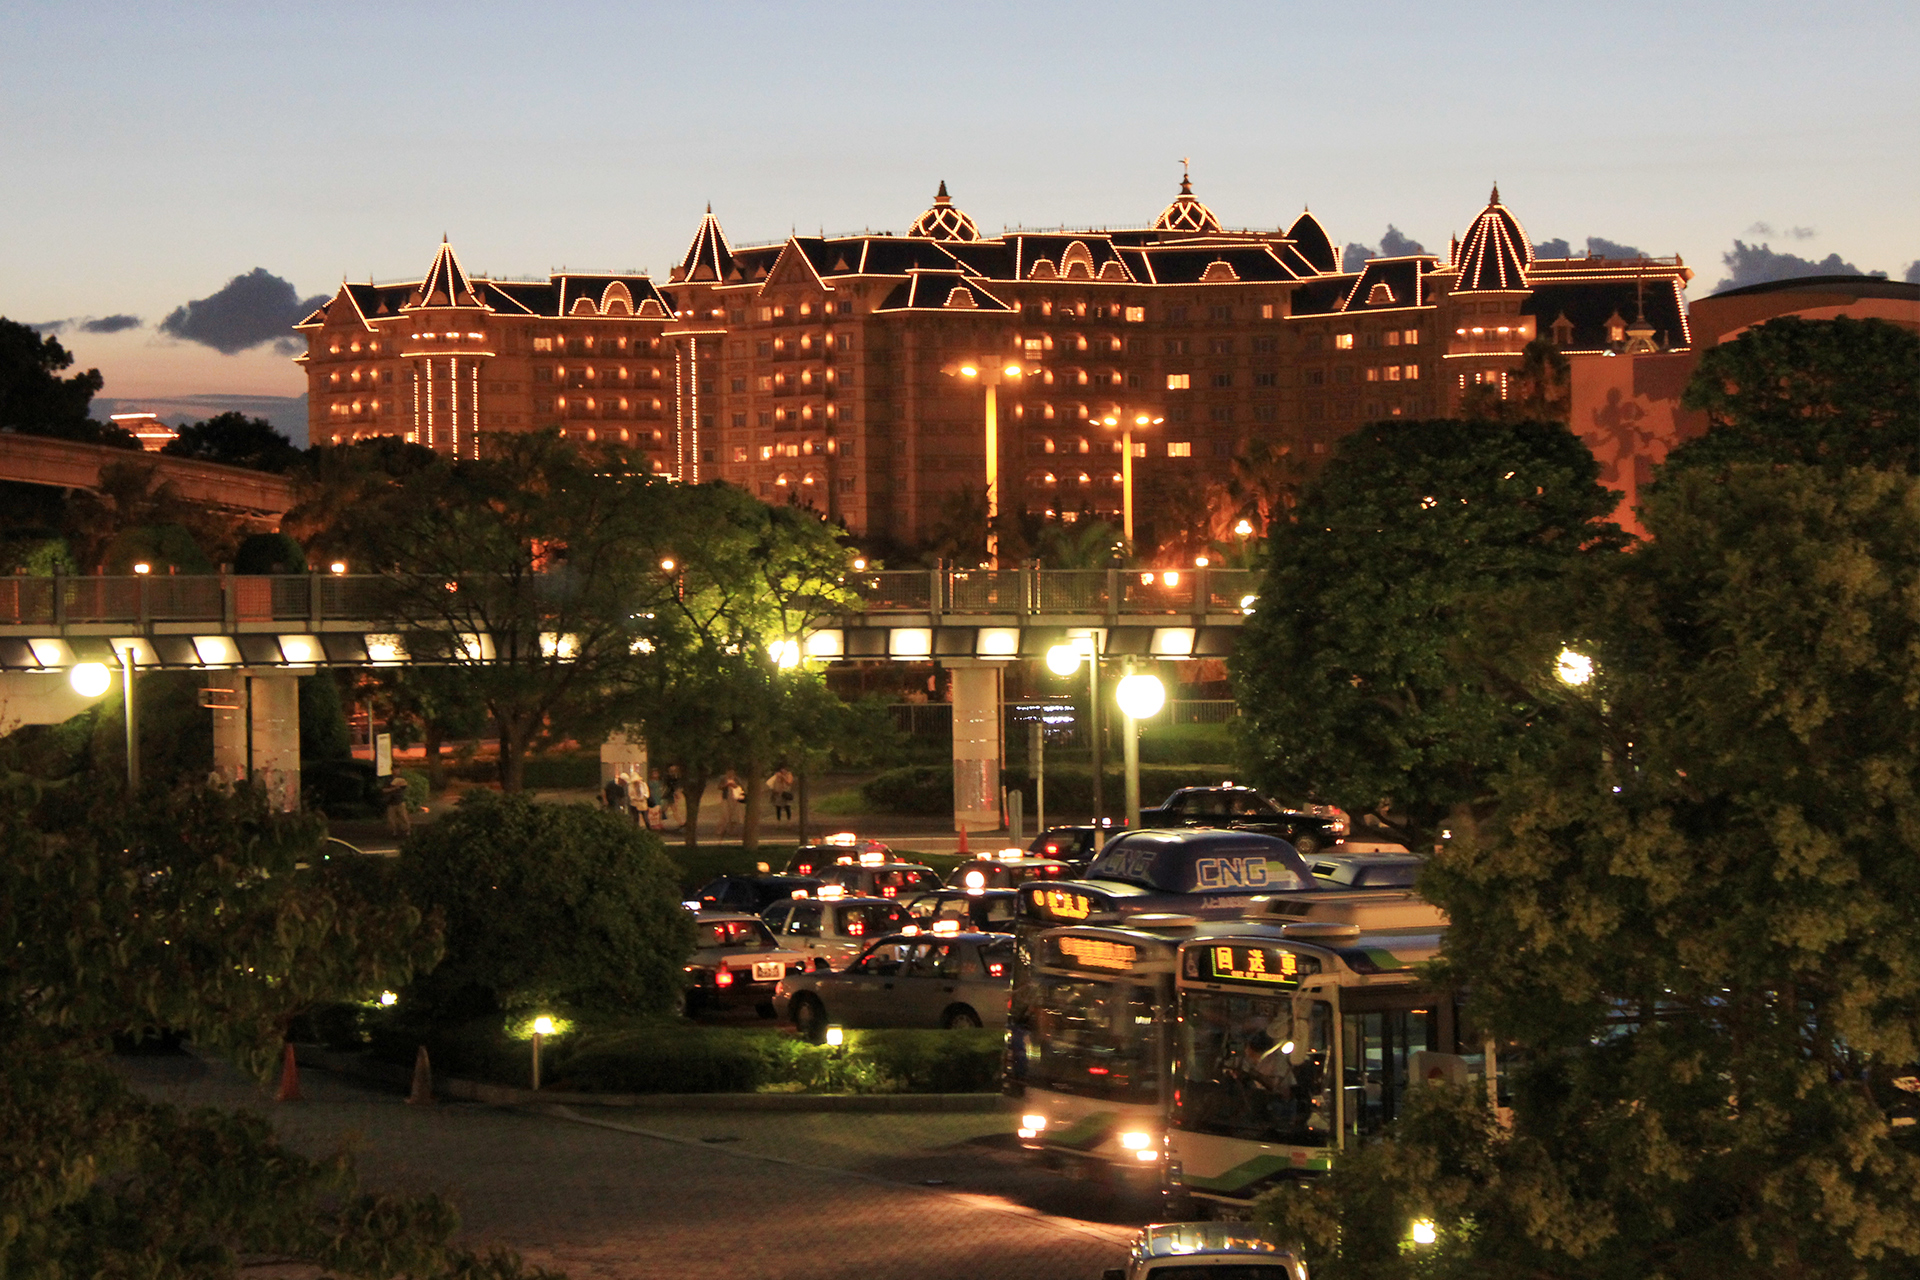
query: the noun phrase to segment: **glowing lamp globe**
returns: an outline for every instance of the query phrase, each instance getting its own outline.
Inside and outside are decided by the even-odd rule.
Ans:
[[[1593,679],[1594,665],[1591,657],[1568,648],[1561,651],[1556,660],[1555,673],[1558,679],[1569,686],[1577,687],[1585,685]]]
[[[1051,672],[1059,676],[1069,676],[1078,670],[1081,662],[1081,656],[1077,649],[1070,645],[1054,645],[1047,650],[1046,665]]]
[[[1159,678],[1149,674],[1136,673],[1123,677],[1116,689],[1116,700],[1124,713],[1135,720],[1151,717],[1161,709],[1165,701],[1165,689]]]
[[[533,1030],[535,1034],[544,1036],[553,1034],[555,1026],[554,1020],[550,1017],[542,1015],[533,1021]]]
[[[74,665],[69,675],[70,686],[80,695],[87,698],[95,698],[105,693],[109,686],[111,678],[107,666],[97,662],[85,662]]]

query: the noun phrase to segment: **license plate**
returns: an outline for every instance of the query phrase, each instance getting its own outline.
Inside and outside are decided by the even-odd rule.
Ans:
[[[754,962],[753,969],[753,977],[756,982],[777,982],[784,976],[784,964],[779,961]]]

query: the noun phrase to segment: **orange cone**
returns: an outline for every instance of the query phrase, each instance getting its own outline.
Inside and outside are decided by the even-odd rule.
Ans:
[[[284,1045],[283,1067],[276,1097],[277,1102],[294,1102],[303,1100],[299,1082],[298,1069],[294,1047],[290,1042]]]
[[[958,840],[957,853],[966,854],[970,852],[966,824],[961,822],[958,826]]]
[[[434,1099],[432,1087],[430,1062],[427,1048],[422,1044],[418,1049],[413,1075],[411,1091],[407,1099],[408,1104],[419,1105],[433,1105]]]

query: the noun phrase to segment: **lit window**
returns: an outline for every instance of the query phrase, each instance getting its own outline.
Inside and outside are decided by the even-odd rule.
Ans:
[[[1385,341],[1388,346],[1400,345],[1401,339],[1401,335],[1399,331],[1388,331],[1385,335]]]
[[[1341,333],[1334,335],[1334,345],[1336,349],[1348,350],[1354,348],[1354,335],[1350,333]]]
[[[1132,446],[1133,456],[1137,458],[1143,458],[1147,456],[1147,446],[1145,442],[1135,441]],[[1119,451],[1118,446],[1115,451]]]
[[[1402,340],[1405,345],[1419,345],[1420,330],[1416,329],[1407,329],[1402,332]]]
[[[768,445],[762,445],[760,451],[760,460],[765,461],[770,460],[773,455],[773,447]]]
[[[1192,457],[1192,452],[1191,442],[1167,442],[1167,457]]]
[[[1269,303],[1262,303],[1259,308],[1260,318],[1270,320],[1274,318],[1276,313],[1275,304]]]
[[[1386,366],[1384,371],[1386,380],[1393,381],[1401,379],[1401,366]]]
[[[1190,374],[1167,374],[1167,390],[1183,390],[1191,388]]]
[[[1420,367],[1417,365],[1406,365],[1404,368],[1404,378],[1407,380],[1418,380],[1420,376]]]
[[[1127,306],[1125,310],[1125,321],[1132,323],[1144,322],[1146,318],[1146,309],[1142,306]]]
[[[1365,371],[1365,380],[1369,382],[1377,382],[1381,380],[1381,370],[1377,367],[1368,367]]]

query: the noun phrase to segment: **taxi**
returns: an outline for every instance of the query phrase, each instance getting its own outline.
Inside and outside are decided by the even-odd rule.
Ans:
[[[884,842],[869,838],[863,839],[853,832],[839,832],[823,837],[819,843],[798,845],[783,871],[787,875],[814,876],[823,868],[863,856],[881,855],[880,861],[886,861],[892,850]]]
[[[906,909],[913,921],[923,929],[930,929],[943,922],[952,921],[958,928],[994,932],[1011,932],[1018,916],[1019,892],[1013,889],[948,889],[937,890],[906,900]]]
[[[685,966],[684,1009],[687,1014],[750,1006],[763,1017],[775,1016],[775,987],[784,976],[806,970],[811,959],[801,950],[783,947],[763,920],[749,914],[727,912],[701,912],[695,924],[695,949]]]
[[[1004,1028],[1013,973],[1014,941],[1011,935],[942,928],[931,932],[895,933],[872,942],[844,971],[789,974],[779,985],[776,999],[801,1035],[818,1043],[830,1024],[854,1028]]]
[[[960,865],[947,877],[946,887],[957,889],[1000,889],[1015,888],[1028,879],[1067,879],[1075,875],[1075,868],[1067,862],[1053,858],[1030,856],[1027,851],[1017,848],[1008,848],[989,856],[974,859]]]
[[[816,896],[792,898],[769,906],[760,917],[785,949],[804,953],[811,968],[844,969],[876,938],[893,933],[911,923],[903,906],[895,899],[848,894],[840,885],[823,885]]]
[[[888,853],[865,851],[856,856],[841,856],[831,865],[818,868],[813,874],[825,885],[839,885],[850,895],[896,898],[940,888],[939,875],[928,866],[894,860]]]
[[[1148,1225],[1131,1242],[1126,1266],[1104,1270],[1103,1280],[1203,1280],[1215,1274],[1235,1280],[1309,1280],[1307,1266],[1299,1249],[1282,1247],[1260,1236],[1250,1224],[1239,1222],[1192,1222]]]

